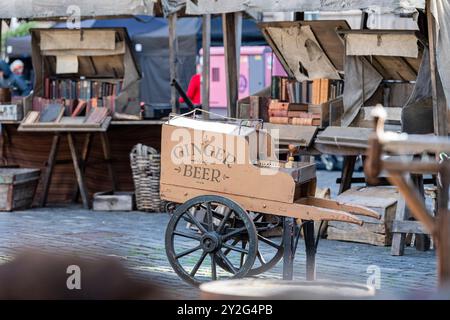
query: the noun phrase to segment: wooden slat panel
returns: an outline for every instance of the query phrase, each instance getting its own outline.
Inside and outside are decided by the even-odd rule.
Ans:
[[[139,142],[153,147],[159,150],[161,138],[161,126],[157,125],[141,126],[110,126],[108,133],[112,151],[113,166],[118,182],[119,191],[130,191],[134,189],[130,164],[129,154],[133,146]],[[11,139],[11,145],[7,145],[6,153],[9,164],[17,164],[22,167],[37,168],[44,170],[53,136],[51,133],[36,133],[18,132],[16,126],[9,125],[8,129]],[[103,162],[103,156],[100,138],[94,134],[91,153],[86,170],[86,185],[90,195],[96,192],[111,190],[111,184],[107,168]],[[69,202],[74,191],[75,181],[75,176],[72,163],[55,166],[49,194],[49,203],[60,203]],[[71,159],[66,139],[63,135],[57,159]],[[81,151],[84,138],[84,134],[76,134],[76,147]],[[43,187],[39,183],[36,200],[38,200]]]

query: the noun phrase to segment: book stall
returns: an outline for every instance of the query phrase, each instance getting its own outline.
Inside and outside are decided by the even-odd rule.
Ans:
[[[142,120],[138,86],[142,76],[133,57],[131,43],[126,30],[121,28],[62,29],[31,29],[32,59],[35,76],[34,89],[30,95],[20,99],[10,99],[3,93],[0,119],[2,138],[2,174],[8,175],[13,168],[32,168],[40,172],[39,183],[33,185],[34,201],[21,202],[22,206],[10,205],[15,208],[26,208],[32,205],[61,204],[81,200],[85,208],[90,208],[95,194],[111,196],[114,192],[135,190],[130,161],[130,152],[138,142],[160,149],[161,120]],[[111,7],[107,1],[101,1],[95,5],[87,1],[78,1],[77,5],[82,9],[81,15],[85,17],[93,15],[100,18],[146,14],[144,15],[162,14],[154,11],[154,3],[142,5],[136,1]],[[54,20],[68,15],[66,7],[55,1],[54,6],[35,4],[32,11],[21,3],[16,3],[17,11],[7,4],[1,15],[1,19],[8,19],[20,12],[23,16],[18,18]]]

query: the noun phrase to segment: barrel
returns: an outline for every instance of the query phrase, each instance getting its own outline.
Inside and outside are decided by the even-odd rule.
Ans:
[[[370,299],[374,297],[375,293],[375,289],[369,286],[350,283],[344,283],[329,281],[292,281],[261,279],[238,279],[236,280],[222,280],[205,283],[200,286],[201,293],[200,295],[202,299],[211,300],[307,300],[324,300],[337,299],[341,300],[354,299]]]

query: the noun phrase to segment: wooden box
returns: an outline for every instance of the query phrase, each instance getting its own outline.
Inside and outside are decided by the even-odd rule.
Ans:
[[[134,208],[134,192],[113,192],[109,191],[107,192],[101,192],[94,194],[93,205],[93,211],[132,211]]]
[[[237,117],[240,119],[262,119],[265,123],[269,121],[268,109],[271,99],[268,97],[255,96],[251,96],[244,101],[239,102],[238,104]]]
[[[21,209],[26,209],[31,207],[40,176],[40,170],[36,169],[14,168],[15,169],[3,168],[0,171],[0,211],[11,211]]]
[[[368,217],[359,216],[365,223],[361,226],[340,222],[330,221],[328,225],[328,239],[333,240],[338,240],[363,243],[381,246],[386,246],[391,245],[392,237],[392,225],[395,215],[399,193],[395,187],[381,187],[355,187],[339,195],[336,200],[340,202],[363,206],[376,211],[382,216],[381,221]]]
[[[254,155],[259,155],[273,149],[274,143],[271,136],[267,132],[250,127],[244,127],[231,123],[225,123],[180,117],[175,117],[163,125],[162,132],[161,169],[160,185],[161,199],[181,203],[199,194],[225,194],[245,206],[247,202],[274,201],[285,203],[293,203],[298,198],[297,185],[315,179],[315,163],[302,163],[291,169],[282,168],[283,164],[270,157],[253,158]],[[179,142],[172,139],[177,134],[183,134],[183,141]]]
[[[320,123],[318,127],[320,128],[324,128],[328,126],[329,124],[329,115],[330,101],[324,103],[316,105],[312,104],[311,103],[308,107],[308,111],[309,113],[320,114]]]
[[[23,118],[23,107],[22,105],[14,104],[0,104],[0,121],[21,121]]]

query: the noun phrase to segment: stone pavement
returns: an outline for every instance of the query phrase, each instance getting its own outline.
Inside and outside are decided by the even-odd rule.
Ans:
[[[61,251],[81,253],[88,256],[101,255],[116,256],[123,260],[127,266],[136,271],[137,277],[142,280],[151,279],[168,288],[174,297],[193,299],[198,298],[199,292],[179,279],[170,266],[165,255],[164,236],[169,214],[154,214],[135,212],[109,213],[86,211],[77,207],[37,209],[11,213],[0,213],[0,263],[10,260],[19,249],[28,248],[50,252]],[[391,257],[389,247],[377,247],[368,245],[333,241],[321,240],[317,254],[317,278],[323,280],[332,280],[365,284],[370,274],[366,272],[370,266],[378,266],[381,273],[381,288],[378,292],[381,297],[392,298],[404,298],[431,293],[437,285],[435,251],[419,252],[412,248],[406,248],[404,257]],[[303,243],[301,239],[295,262],[295,279],[304,280],[305,266]],[[280,278],[283,263],[279,263],[275,268],[262,277]],[[327,173],[320,183],[328,185],[337,175]]]

